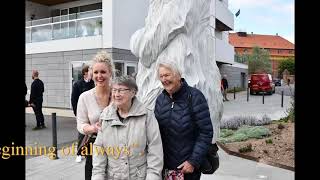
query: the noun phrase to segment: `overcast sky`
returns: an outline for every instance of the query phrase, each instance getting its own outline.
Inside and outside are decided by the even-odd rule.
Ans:
[[[229,8],[234,15],[240,8],[240,15],[237,17],[234,16],[234,31],[246,31],[247,33],[262,34],[271,35],[275,35],[276,33],[286,39],[293,43],[294,43],[294,0],[229,0]]]

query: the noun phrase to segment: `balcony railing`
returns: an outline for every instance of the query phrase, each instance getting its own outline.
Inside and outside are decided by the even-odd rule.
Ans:
[[[26,21],[26,43],[38,42],[54,40],[60,39],[64,39],[80,37],[102,35],[102,10],[93,10],[95,11],[90,11],[66,15],[47,18],[31,21]]]

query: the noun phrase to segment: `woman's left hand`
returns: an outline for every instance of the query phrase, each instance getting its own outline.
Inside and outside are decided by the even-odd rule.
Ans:
[[[97,131],[101,130],[101,123],[100,122],[96,122],[94,125],[94,126]]]
[[[192,173],[193,173],[194,169],[193,165],[192,165],[187,161],[184,162],[176,168],[181,169],[181,172],[185,174]]]

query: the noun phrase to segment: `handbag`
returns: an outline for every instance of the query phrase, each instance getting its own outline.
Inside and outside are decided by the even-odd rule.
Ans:
[[[200,166],[200,171],[204,174],[213,174],[219,167],[219,157],[217,152],[219,148],[218,147],[216,143],[212,144],[210,144],[209,148],[203,163]]]
[[[82,140],[80,144],[79,146],[78,144],[77,151],[77,155],[82,155],[81,152],[84,148],[85,147],[87,147],[87,150],[90,142],[90,136],[89,135],[85,135]]]
[[[201,173],[206,174],[213,174],[219,167],[219,157],[217,152],[219,149],[216,143],[212,144],[210,144],[206,155],[205,158],[200,166],[200,169]],[[193,110],[192,103],[192,96],[190,90],[189,91],[188,100],[188,104],[191,115],[192,120],[194,120]],[[194,124],[196,124],[195,122]]]
[[[184,174],[180,171],[182,170],[164,170],[164,180],[184,180]]]

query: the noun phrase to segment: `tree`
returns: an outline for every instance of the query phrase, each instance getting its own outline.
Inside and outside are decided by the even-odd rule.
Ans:
[[[249,74],[260,73],[271,73],[272,71],[271,65],[270,56],[268,51],[257,46],[256,45],[253,49],[252,53],[249,55],[248,56],[248,72]]]
[[[293,57],[288,57],[290,58],[287,58],[283,60],[279,63],[278,70],[281,75],[282,75],[283,71],[286,69],[290,72],[291,76],[293,74],[295,74],[295,61]]]
[[[246,64],[248,63],[248,54],[247,53],[241,54],[240,55],[237,51],[235,54],[235,62]]]

